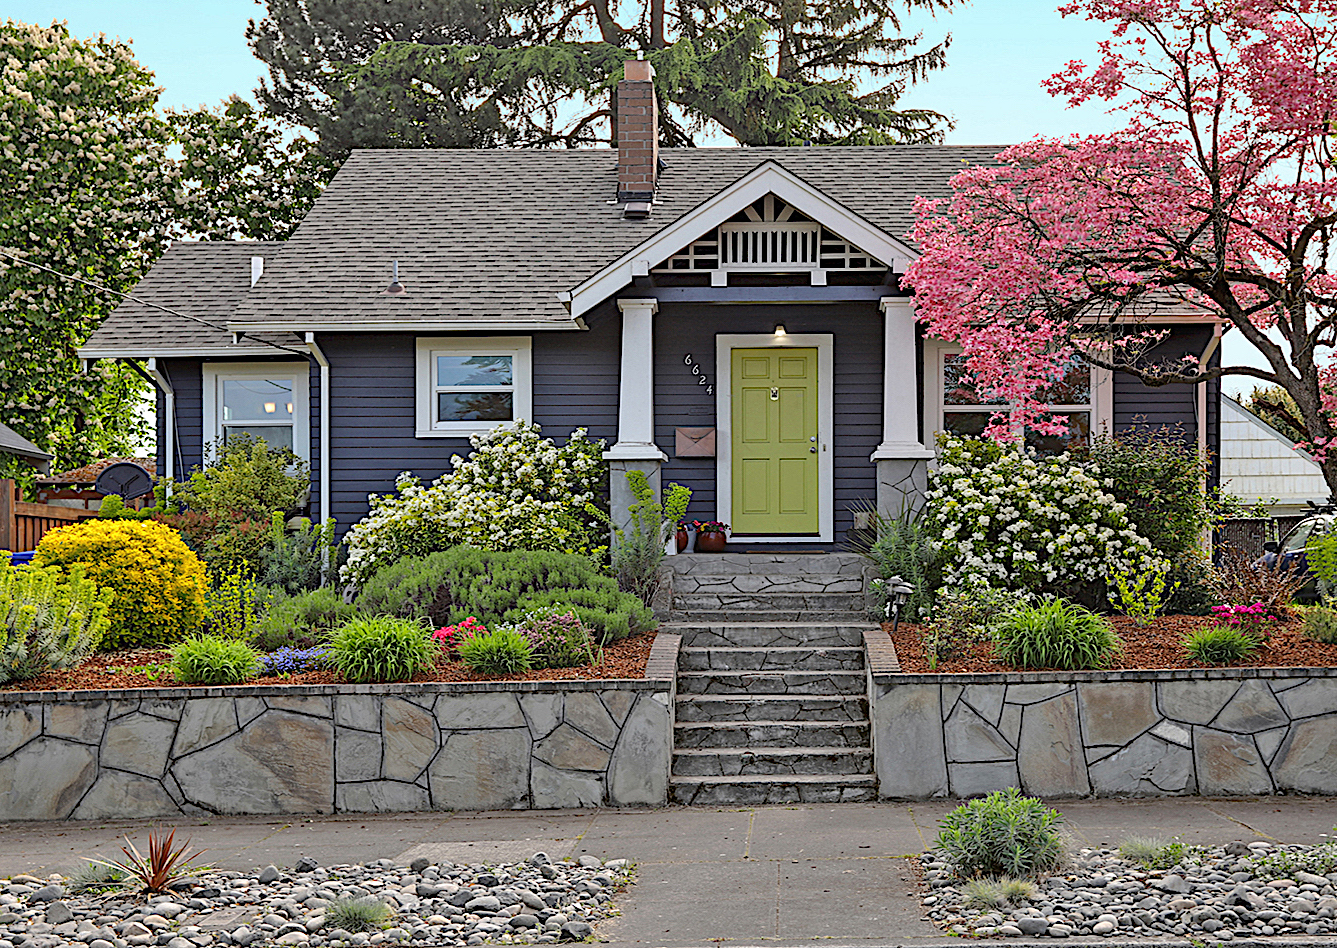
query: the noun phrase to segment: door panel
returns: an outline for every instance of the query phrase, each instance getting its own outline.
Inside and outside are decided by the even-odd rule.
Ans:
[[[738,535],[817,535],[819,528],[817,348],[732,349],[731,364],[733,534]]]

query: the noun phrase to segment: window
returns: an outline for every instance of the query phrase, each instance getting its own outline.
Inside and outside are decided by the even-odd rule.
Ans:
[[[1026,445],[1045,453],[1058,453],[1076,444],[1089,442],[1092,432],[1110,417],[1111,411],[1102,403],[1112,396],[1112,384],[1107,373],[1091,367],[1074,356],[1063,377],[1042,394],[1041,398],[1054,415],[1067,417],[1068,431],[1063,435],[1045,435],[1032,431],[1025,432]],[[983,433],[993,414],[1007,405],[1002,399],[985,400],[976,389],[966,373],[966,358],[956,347],[926,341],[926,356],[935,357],[937,371],[937,393],[927,408],[926,417],[932,430],[963,436],[977,436]]]
[[[309,367],[307,363],[206,363],[203,367],[205,439],[221,445],[242,436],[266,440],[270,447],[291,449],[300,459],[309,460],[309,407],[308,392]]]
[[[529,337],[442,337],[417,339],[417,437],[462,437],[519,419],[529,419],[532,414],[531,376],[531,341]]]

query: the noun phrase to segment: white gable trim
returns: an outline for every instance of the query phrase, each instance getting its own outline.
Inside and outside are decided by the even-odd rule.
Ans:
[[[577,318],[631,282],[634,275],[657,265],[684,246],[725,221],[768,193],[773,193],[794,208],[901,272],[918,255],[910,247],[865,220],[773,161],[766,161],[576,287],[570,292],[570,313]]]

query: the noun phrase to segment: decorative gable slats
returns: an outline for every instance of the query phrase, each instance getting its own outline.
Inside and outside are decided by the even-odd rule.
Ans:
[[[675,253],[653,270],[658,273],[727,270],[797,271],[808,270],[878,271],[886,269],[886,265],[817,222],[806,217],[772,195],[767,195],[732,218]]]

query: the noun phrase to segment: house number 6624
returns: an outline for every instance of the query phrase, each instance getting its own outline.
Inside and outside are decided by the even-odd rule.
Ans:
[[[707,396],[713,396],[713,384],[709,383],[706,374],[702,372],[700,366],[694,363],[691,353],[684,356],[684,364],[690,366],[692,373],[697,379],[697,386],[704,386]]]

